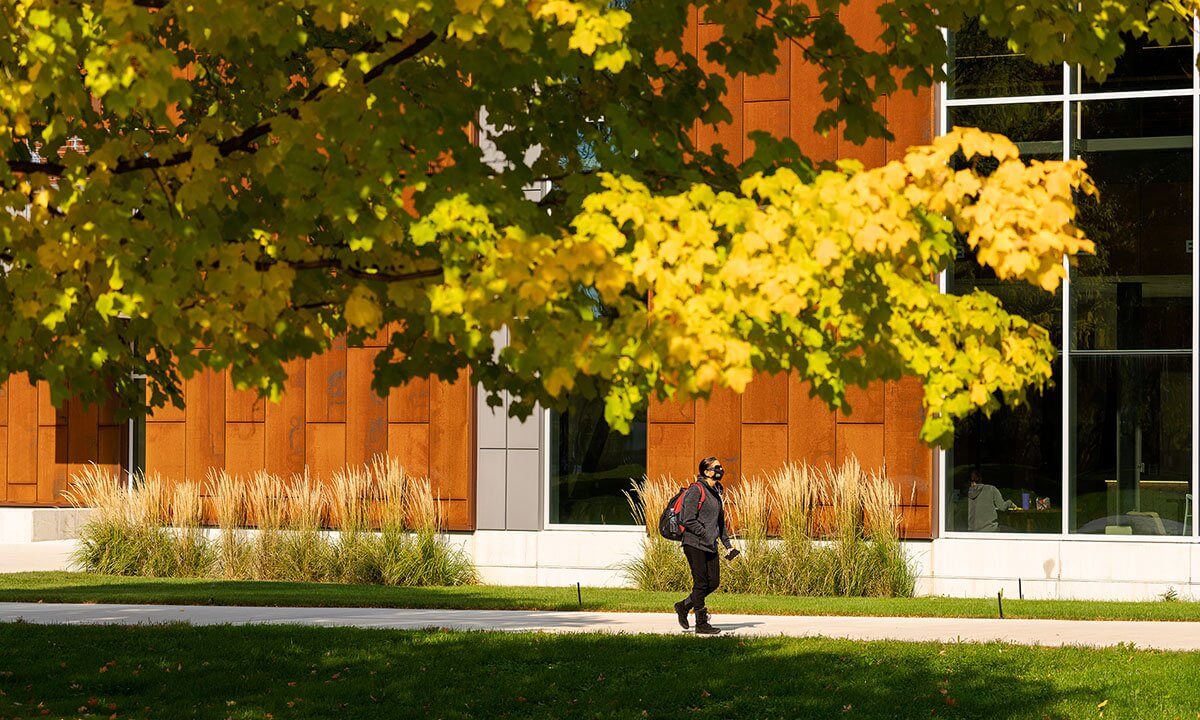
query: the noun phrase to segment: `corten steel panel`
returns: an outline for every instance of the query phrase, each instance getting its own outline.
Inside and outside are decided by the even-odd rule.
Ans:
[[[398,328],[394,323],[389,323],[372,336],[363,341],[362,347],[367,348],[381,348],[387,346],[391,336]]]
[[[184,409],[168,403],[167,405],[152,410],[147,417],[148,421],[171,422],[186,422],[186,413]],[[187,398],[187,384],[185,381],[182,393],[185,405]],[[150,396],[150,391],[148,387],[147,392],[147,400]]]
[[[744,117],[745,131],[747,135],[743,145],[744,151],[744,157],[751,157],[755,148],[755,142],[749,138],[749,133],[756,131],[764,131],[776,138],[782,138],[787,137],[790,125],[790,104],[788,100],[772,100],[774,101],[748,102],[744,105]]]
[[[773,374],[757,373],[751,383],[747,386],[742,398],[742,423],[769,423],[784,424],[788,422],[788,375],[784,373]]]
[[[443,497],[440,500],[440,509],[444,527],[451,530],[468,530],[473,529],[472,509],[469,500]],[[437,492],[435,488],[435,496]]]
[[[899,508],[901,517],[901,537],[913,539],[925,539],[933,537],[932,532],[932,508],[928,506],[904,506]]]
[[[392,388],[388,397],[388,422],[412,423],[417,422],[428,422],[430,417],[430,393],[429,386],[430,380],[426,378],[413,378],[400,387]]]
[[[338,341],[330,350],[306,360],[306,419],[308,423],[340,423],[346,421],[346,385],[347,353],[344,341]]]
[[[264,427],[265,439],[265,466],[268,472],[284,477],[302,473],[305,467],[306,439],[305,407],[306,403],[306,376],[304,360],[293,360],[285,365],[288,376],[279,402],[266,402]]]
[[[8,497],[7,502],[11,504],[24,505],[32,505],[38,503],[37,492],[37,486],[33,484],[10,484],[8,487]]]
[[[776,47],[776,54],[779,64],[775,72],[769,74],[754,76],[746,76],[744,84],[744,97],[746,102],[769,100],[787,100],[790,96],[790,69],[791,41],[785,41]]]
[[[0,502],[7,501],[7,472],[8,470],[6,461],[8,452],[8,428],[5,426],[0,426]]]
[[[8,381],[0,382],[0,427],[3,427],[7,425],[8,406]]]
[[[248,422],[226,422],[225,427],[225,440],[226,458],[225,469],[232,475],[248,479],[256,472],[265,468],[265,445],[266,435],[264,423]],[[192,480],[202,480],[203,478],[193,476]]]
[[[225,397],[226,411],[226,422],[264,422],[266,401],[254,388],[239,390],[234,386],[230,371],[222,372],[226,380],[226,393]]]
[[[164,478],[184,478],[186,473],[186,422],[146,422],[146,441],[145,460],[147,473],[152,475],[156,474]]]
[[[789,375],[788,460],[794,463],[806,463],[821,470],[836,461],[836,414],[819,398],[809,397],[810,385],[793,372]]]
[[[347,464],[358,465],[369,463],[375,455],[386,454],[388,445],[388,413],[387,400],[376,393],[371,387],[375,358],[379,352],[377,348],[350,348],[347,352],[347,418],[346,422],[347,444],[346,450]]]
[[[876,0],[851,0],[839,11],[840,18],[847,31],[862,48],[873,51],[881,51],[886,47],[880,37],[885,27],[876,11],[880,3]],[[839,157],[844,159],[849,158],[861,160],[867,168],[882,166],[887,160],[887,150],[885,141],[881,139],[871,139],[858,146],[841,136],[839,143]],[[878,100],[874,108],[886,116],[888,101],[886,97]]]
[[[49,383],[40,380],[37,385],[38,411],[38,426],[65,426],[68,420],[66,403],[58,407],[54,406],[52,401]]]
[[[865,388],[854,385],[847,386],[845,397],[846,401],[849,406],[849,411],[844,407],[838,411],[838,423],[884,423],[884,388],[882,382],[872,382]]]
[[[741,472],[743,476],[749,478],[757,476],[764,477],[784,466],[788,460],[788,426],[784,424],[742,424],[743,463]]]
[[[147,470],[158,470],[164,478],[175,481],[189,479],[198,481],[205,478],[210,468],[224,468],[226,460],[225,439],[225,374],[206,369],[187,381],[187,406],[185,410],[185,463],[183,476],[171,476],[147,462]]]
[[[651,399],[648,405],[647,414],[648,422],[693,422],[695,415],[695,402],[691,400],[684,401]]]
[[[66,488],[68,473],[68,436],[67,426],[39,426],[37,430],[37,452],[38,456],[37,471],[37,500],[39,504],[56,504],[61,502],[61,494]]]
[[[805,60],[803,50],[793,41],[790,53],[790,137],[795,140],[804,154],[811,159],[818,162],[837,160],[838,142],[836,131],[830,131],[821,136],[814,129],[817,117],[823,110],[834,107],[835,103],[828,102],[821,97],[818,77],[821,69]]]
[[[98,428],[97,436],[97,456],[96,463],[101,471],[109,476],[114,476],[121,472],[123,460],[122,453],[124,446],[125,427],[119,426],[105,425]]]
[[[474,480],[471,468],[473,438],[471,404],[474,399],[468,373],[463,370],[455,381],[448,382],[435,378],[430,379],[429,466],[429,478],[442,498],[466,500],[471,499]]]
[[[907,91],[899,91],[888,98],[887,115],[889,128],[894,136],[894,140],[887,143],[887,161],[902,159],[909,147],[927,144],[933,139],[935,109],[932,90],[928,88],[922,88],[915,95]]]
[[[698,131],[698,146],[703,150],[707,150],[718,144],[722,145],[728,154],[730,162],[739,163],[743,160],[742,147],[745,134],[743,122],[743,76],[732,78],[725,77],[726,85],[723,101],[732,114],[732,123],[722,123],[715,126],[700,124]],[[707,23],[699,28],[699,63],[706,72],[714,72],[718,67],[707,61],[704,50],[707,44],[719,39],[721,35],[721,27]]]
[[[920,441],[919,432],[924,420],[924,410],[922,406],[924,391],[920,381],[912,376],[888,383],[886,391],[887,412],[884,428],[884,449],[889,479],[894,483],[903,504],[928,506],[931,502],[933,465],[933,450]]]
[[[418,478],[429,477],[429,440],[430,426],[425,423],[391,423],[388,427],[388,455],[398,458],[407,475]]]
[[[884,462],[884,430],[882,424],[849,424],[839,423],[837,427],[837,462],[839,466],[851,457],[856,458],[864,473],[881,472]]]
[[[730,389],[715,389],[707,401],[697,401],[695,429],[695,447],[692,466],[692,475],[696,470],[700,460],[709,456],[716,456],[723,464],[727,477],[738,478],[742,473],[741,440],[741,396]]]
[[[696,462],[694,458],[694,425],[689,423],[683,424],[649,423],[648,431],[647,476],[652,479],[663,477],[671,477],[683,483],[696,475]]]
[[[69,478],[77,475],[82,472],[92,463],[96,462],[99,454],[99,407],[94,405],[86,405],[80,401],[73,399],[67,403],[68,415],[68,468]]]
[[[25,374],[12,375],[8,384],[9,406],[7,472],[7,481],[10,485],[25,485],[36,486],[38,457],[37,392],[36,387],[29,382]],[[32,500],[21,502],[36,502],[36,489]],[[20,495],[25,498],[28,494],[21,490]]]
[[[99,406],[97,422],[99,426],[122,426],[128,423],[118,420],[117,413],[117,403],[113,400],[109,400]]]
[[[333,473],[345,467],[346,426],[342,423],[307,423],[306,428],[306,447],[308,468],[314,477],[324,481],[331,480]]]

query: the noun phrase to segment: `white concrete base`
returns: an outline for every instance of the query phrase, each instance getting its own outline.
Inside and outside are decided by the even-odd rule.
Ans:
[[[0,573],[40,571],[61,571],[71,569],[71,556],[77,544],[74,540],[55,540],[42,542],[10,543],[0,544]]]
[[[71,539],[77,536],[78,531],[92,511],[88,509],[70,508],[2,507],[0,511],[0,544],[40,542]]]

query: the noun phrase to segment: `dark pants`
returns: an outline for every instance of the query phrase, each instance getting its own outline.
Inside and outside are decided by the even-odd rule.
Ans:
[[[683,550],[689,565],[693,583],[691,595],[685,601],[689,607],[695,610],[698,622],[707,621],[707,612],[705,606],[705,598],[717,589],[720,583],[720,570],[719,555],[715,552],[705,551],[685,544]]]

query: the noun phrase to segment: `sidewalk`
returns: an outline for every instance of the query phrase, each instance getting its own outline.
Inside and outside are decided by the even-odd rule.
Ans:
[[[43,624],[152,624],[181,622],[195,625],[296,624],[313,626],[388,629],[419,629],[434,628],[561,633],[681,633],[673,614],[582,612],[390,609],[380,608],[285,608],[206,606],[60,604],[48,603],[0,603],[0,622],[22,621]],[[1002,642],[1025,645],[1105,647],[1124,643],[1150,649],[1200,651],[1200,622],[1017,620],[988,619],[715,615],[713,622],[735,636],[833,637],[860,640],[891,640],[933,642]]]

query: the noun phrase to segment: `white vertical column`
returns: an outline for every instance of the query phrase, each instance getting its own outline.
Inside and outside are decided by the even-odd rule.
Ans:
[[[1070,360],[1071,330],[1070,291],[1071,281],[1069,260],[1064,256],[1063,264],[1066,274],[1062,286],[1062,324],[1060,382],[1062,428],[1061,445],[1062,520],[1060,531],[1064,535],[1069,532],[1071,505],[1071,407],[1072,393]],[[1070,160],[1072,148],[1071,81],[1071,66],[1065,63],[1062,67],[1062,160]]]
[[[1200,537],[1200,524],[1197,517],[1200,510],[1200,440],[1200,396],[1197,392],[1197,383],[1200,378],[1200,312],[1196,304],[1200,294],[1200,71],[1193,70],[1193,86],[1192,109],[1193,115],[1192,236],[1192,272],[1193,276],[1192,335],[1191,353],[1192,365],[1191,393],[1192,427],[1191,489],[1192,493],[1192,537]],[[1194,39],[1193,58],[1200,54],[1200,16],[1194,19]]]

